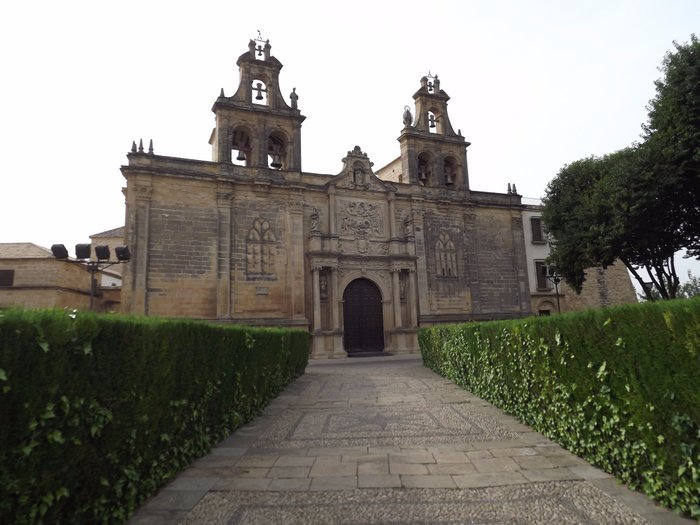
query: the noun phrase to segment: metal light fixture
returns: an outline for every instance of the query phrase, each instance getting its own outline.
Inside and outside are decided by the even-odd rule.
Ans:
[[[118,246],[116,247],[115,248],[115,253],[117,258],[119,262],[128,262],[130,259],[130,252],[128,246]]]
[[[109,260],[110,256],[110,251],[109,246],[105,245],[98,245],[100,246],[95,246],[95,254],[98,260],[101,261]]]
[[[542,270],[543,276],[550,281],[555,285],[555,292],[557,304],[558,313],[561,313],[560,300],[559,296],[558,285],[563,279],[558,273],[558,271],[556,267],[552,265],[543,265]]]
[[[91,253],[91,244],[76,244],[75,247],[76,259],[90,259]]]
[[[56,259],[68,259],[68,252],[66,248],[63,244],[53,244],[51,248],[52,253]]]
[[[85,265],[91,277],[91,284],[89,293],[90,299],[90,310],[93,310],[94,298],[96,293],[97,283],[95,277],[96,273],[116,264],[125,263],[130,260],[130,252],[127,246],[119,246],[115,247],[116,261],[110,261],[110,251],[109,246],[105,245],[95,246],[96,261],[90,260],[91,252],[91,244],[75,244],[76,260],[69,260],[67,248],[62,244],[53,244],[51,248],[52,253],[57,260],[62,260],[82,265]]]

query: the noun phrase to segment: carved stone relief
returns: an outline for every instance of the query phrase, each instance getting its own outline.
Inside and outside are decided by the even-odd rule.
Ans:
[[[447,232],[441,232],[436,243],[435,249],[436,263],[436,271],[438,277],[457,277],[456,251],[455,246]]]
[[[152,196],[152,186],[138,185],[135,188],[136,199],[142,201],[150,201]]]
[[[277,275],[275,273],[277,240],[275,234],[270,228],[268,221],[262,218],[256,218],[246,237],[246,276],[247,280],[275,280]]]
[[[359,238],[354,240],[340,241],[339,240],[338,247],[339,252],[348,254],[357,253],[365,255],[388,255],[389,247],[386,242],[373,242],[363,238]]]
[[[310,225],[310,232],[314,233],[315,232],[319,232],[320,213],[317,207],[313,207],[310,211],[309,217]]]
[[[358,239],[365,239],[370,236],[378,237],[383,235],[384,225],[384,219],[379,207],[376,203],[372,203],[361,201],[339,201],[339,213],[340,235],[353,236]]]

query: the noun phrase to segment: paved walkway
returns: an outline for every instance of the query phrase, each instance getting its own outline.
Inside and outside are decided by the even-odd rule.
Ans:
[[[417,355],[312,362],[303,375],[265,409],[263,414],[218,445],[209,455],[198,460],[149,501],[133,517],[130,523],[238,524],[385,523],[693,523],[655,505],[650,499],[619,486],[615,480],[497,409],[423,367]]]

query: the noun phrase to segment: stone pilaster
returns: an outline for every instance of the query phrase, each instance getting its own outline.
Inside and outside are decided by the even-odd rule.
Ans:
[[[312,270],[313,305],[313,333],[319,333],[322,329],[321,313],[320,294],[320,275],[321,267],[313,267]]]
[[[135,194],[136,208],[134,220],[134,243],[131,248],[133,252],[131,267],[134,277],[133,282],[133,289],[132,305],[130,313],[144,315],[148,315],[148,258],[150,230],[150,212],[152,193],[152,188],[151,184],[136,183],[134,190]]]
[[[394,324],[395,328],[401,328],[402,326],[401,306],[400,297],[400,278],[400,269],[395,268],[391,270],[392,276],[392,288],[393,302],[394,320]]]
[[[415,243],[415,254],[417,257],[416,263],[417,279],[417,287],[419,310],[419,314],[426,314],[430,313],[429,296],[428,277],[425,240],[424,221],[423,199],[414,199],[412,212],[413,216]]]
[[[233,199],[233,185],[229,183],[220,183],[217,190],[218,234],[217,277],[217,319],[231,319],[231,305],[233,301],[233,291],[231,285],[231,244],[232,220],[231,207]]]
[[[304,294],[305,290],[304,253],[303,206],[303,191],[295,188],[290,191],[288,202],[288,259],[287,270],[289,297],[290,295],[291,314],[293,318],[302,318],[305,314]]]
[[[416,273],[414,269],[409,269],[408,280],[408,290],[407,292],[408,296],[409,316],[409,325],[412,329],[418,326],[417,316],[416,289]]]

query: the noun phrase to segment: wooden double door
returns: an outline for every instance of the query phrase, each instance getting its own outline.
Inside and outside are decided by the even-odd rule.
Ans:
[[[382,351],[384,347],[384,328],[381,292],[375,284],[367,279],[362,278],[352,281],[346,288],[343,295],[344,350],[350,354]]]

